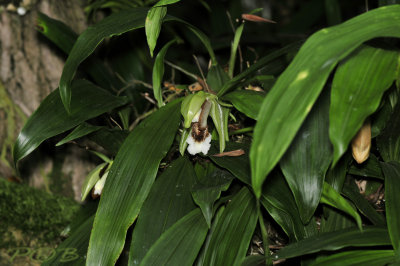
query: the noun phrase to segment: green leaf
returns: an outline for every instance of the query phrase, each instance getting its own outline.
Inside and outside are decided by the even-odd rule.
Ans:
[[[116,155],[118,151],[127,137],[129,133],[129,131],[121,130],[119,128],[111,129],[107,128],[103,128],[89,135],[88,137],[93,141],[104,148],[106,150],[112,155]]]
[[[176,265],[189,266],[193,264],[206,237],[208,229],[207,224],[202,216],[200,209],[195,209],[181,219],[167,230],[155,243],[151,248],[142,261],[141,266],[154,265],[169,265],[173,266]]]
[[[116,262],[123,248],[125,242],[126,232],[129,227],[135,220],[148,194],[156,176],[161,159],[165,156],[173,141],[179,125],[180,119],[180,115],[179,110],[181,101],[174,101],[161,108],[137,126],[127,138],[118,153],[111,168],[101,197],[92,232],[87,257],[87,264],[92,265],[110,265]]]
[[[386,223],[382,215],[378,214],[378,213],[375,209],[360,193],[353,188],[348,185],[347,185],[343,187],[343,192],[344,196],[348,197],[356,206],[362,214],[364,214],[374,225],[381,226],[385,226]]]
[[[257,116],[260,109],[263,101],[266,95],[265,93],[248,90],[237,90],[227,94],[222,98],[229,101],[233,104],[236,109],[243,113],[247,116],[253,119],[257,120]]]
[[[181,0],[161,0],[157,2],[154,6],[155,7],[163,6],[173,4],[178,2]]]
[[[76,127],[75,129],[64,138],[56,144],[56,146],[60,146],[68,142],[79,138],[85,136],[98,130],[102,128],[101,126],[94,126],[84,122]]]
[[[232,156],[234,157],[227,156],[217,157],[212,155],[219,153],[219,151],[216,147],[215,142],[214,142],[210,149],[208,157],[216,164],[221,167],[228,170],[230,172],[241,181],[247,184],[250,184],[250,164],[248,155],[249,151],[249,145],[245,143],[228,142],[226,148],[226,152],[240,149],[244,150],[245,154],[238,156]]]
[[[349,172],[349,174],[365,177],[369,177],[381,179],[383,180],[383,174],[381,166],[379,161],[375,155],[371,154],[370,155],[367,161],[362,164],[354,164],[350,167]]]
[[[94,218],[94,214],[92,216],[84,221],[70,236],[59,245],[55,251],[55,254],[42,263],[43,266],[60,265],[67,263],[70,265],[83,265],[85,261],[85,256],[87,249],[91,230]],[[77,261],[75,260],[80,259]]]
[[[239,45],[240,38],[241,38],[244,27],[244,23],[242,23],[236,30],[235,32],[234,39],[231,46],[231,50],[229,62],[229,67],[228,74],[230,78],[232,78],[234,73],[235,62],[237,50]]]
[[[212,221],[212,223],[207,235],[206,239],[198,255],[197,261],[196,261],[194,265],[199,266],[207,266],[204,264],[205,254],[205,253],[208,249],[210,242],[211,237],[212,239],[214,232],[215,234],[215,229],[218,224],[223,213],[225,209],[224,205],[223,207],[222,205],[217,211]]]
[[[328,135],[329,126],[329,122],[328,118],[329,114],[329,93],[324,93],[316,104],[298,132],[296,136],[280,162],[280,166],[285,177],[294,196],[302,220],[304,224],[308,223],[315,211],[319,203],[321,196],[326,172],[331,162],[332,154],[332,150]]]
[[[257,212],[255,200],[253,196],[248,189],[244,187],[234,197],[224,210],[220,219],[210,240],[208,248],[205,253],[203,265],[237,265],[244,259],[257,222]]]
[[[61,50],[67,54],[70,52],[78,36],[72,29],[65,24],[60,21],[53,19],[42,13],[38,11],[37,18],[37,28],[39,32],[40,32],[59,47]]]
[[[400,211],[399,213],[400,205],[400,162],[390,162],[388,163],[381,163],[385,179],[385,206],[387,223],[388,231],[390,236],[391,242],[396,254],[397,259],[400,259]]]
[[[321,91],[327,79],[339,60],[343,59],[362,43],[370,39],[378,37],[400,37],[400,6],[388,6],[369,11],[335,27],[323,29],[314,34],[308,39],[287,69],[282,73],[264,101],[259,114],[259,119],[254,131],[254,138],[250,154],[252,174],[252,183],[254,191],[257,197],[261,197],[261,187],[268,174],[279,161],[298,131]]]
[[[390,239],[386,228],[374,227],[365,227],[362,232],[356,228],[352,228],[338,231],[320,234],[289,245],[278,251],[273,257],[274,260],[285,259],[299,256],[318,252],[324,250],[333,251],[348,247],[368,247],[385,246],[390,245]]]
[[[151,57],[153,57],[153,53],[159,34],[160,33],[163,20],[167,12],[167,7],[163,6],[158,6],[156,7],[152,7],[148,12],[145,23],[145,29],[147,40],[148,45],[150,50]]]
[[[122,34],[131,30],[144,27],[145,18],[148,9],[144,8],[134,8],[136,9],[125,10],[109,16],[97,24],[89,27],[79,36],[66,61],[60,80],[60,85],[59,85],[62,103],[69,112],[71,103],[71,82],[80,63],[89,56],[102,41],[104,38]]]
[[[186,157],[180,157],[169,166],[155,182],[150,191],[149,195],[140,211],[140,215],[138,219],[132,235],[132,239],[129,256],[129,265],[139,265],[149,250],[165,231],[196,207],[191,198],[191,190],[195,183],[196,177],[192,164]]]
[[[230,111],[226,108],[222,107],[216,100],[212,100],[211,102],[211,106],[210,115],[212,118],[215,127],[218,133],[219,138],[219,142],[220,152],[221,153],[224,151],[225,147],[225,142],[227,137],[226,134],[227,130],[225,129],[225,125],[227,128],[227,126],[225,122],[225,117],[227,116],[224,114]]]
[[[124,10],[107,17],[100,22],[88,28],[80,35],[72,49],[64,67],[60,80],[60,92],[61,98],[66,110],[70,110],[71,98],[71,82],[75,74],[78,67],[87,57],[93,53],[95,49],[105,38],[123,34],[134,29],[143,28],[145,24],[145,20],[148,10],[147,8],[132,8],[134,9]],[[164,22],[172,20],[180,22],[190,29],[200,40],[206,47],[212,59],[212,61],[216,63],[215,55],[213,51],[209,40],[205,34],[195,27],[184,21],[167,15],[164,19]]]
[[[326,204],[343,211],[351,216],[355,219],[360,230],[362,230],[362,221],[360,216],[350,203],[346,201],[346,199],[341,196],[336,190],[331,187],[328,183],[324,182],[322,195],[321,199],[321,203],[322,203]]]
[[[321,266],[332,265],[350,265],[354,266],[359,265],[359,266],[370,265],[387,265],[393,263],[395,259],[393,250],[356,250],[354,251],[347,251],[332,255],[318,258],[315,262],[310,265],[314,266],[321,265]]]
[[[81,196],[81,201],[84,201],[87,196],[92,189],[100,178],[100,173],[103,169],[108,163],[103,163],[99,165],[91,171],[89,173],[86,177],[82,185]]]
[[[166,53],[168,49],[176,40],[171,40],[173,41],[168,42],[160,51],[157,55],[154,63],[152,76],[153,88],[154,95],[157,101],[158,105],[158,107],[164,106],[164,104],[162,96],[161,85],[164,73],[164,58]]]
[[[213,65],[208,72],[206,77],[207,83],[212,91],[217,92],[219,92],[222,87],[228,82],[230,78],[229,77],[222,67],[218,64],[217,65]]]
[[[266,181],[261,199],[261,203],[267,210],[274,220],[280,225],[291,241],[303,239],[317,234],[316,228],[316,224],[312,219],[309,224],[305,226],[301,220],[299,211],[297,207],[292,193],[283,175],[279,172]]]
[[[233,88],[235,88],[238,84],[242,82],[243,79],[248,78],[257,71],[262,68],[272,63],[284,55],[294,51],[298,50],[302,42],[295,42],[261,58],[255,63],[245,70],[224,84],[222,88],[218,92],[217,96],[221,96]]]
[[[380,154],[385,162],[394,161],[400,162],[400,134],[399,136],[400,128],[400,105],[398,104],[386,125],[385,129],[381,135],[377,137],[377,145],[379,149]]]
[[[193,189],[192,194],[193,199],[197,205],[201,208],[202,212],[209,227],[211,226],[211,220],[213,216],[214,212],[214,205],[215,201],[219,199],[222,191],[226,191],[229,187],[234,177],[228,172],[220,169],[216,169],[209,174],[202,177],[198,177],[198,182]]]
[[[127,103],[126,97],[116,97],[87,81],[81,80],[77,80],[72,85],[71,91],[74,102],[71,106],[71,111],[69,115],[63,108],[58,89],[54,91],[45,98],[37,110],[31,116],[24,126],[14,146],[13,156],[15,165],[20,160],[29,154],[41,144],[44,140],[64,132],[76,126],[89,119]]]
[[[330,112],[329,121],[330,121],[329,134],[331,140],[334,147],[334,151],[333,166],[346,150],[348,145],[361,127],[365,119],[374,112],[379,106],[384,91],[388,89],[395,79],[397,64],[399,53],[395,51],[391,51],[365,46],[361,46],[344,60],[338,67],[334,76],[332,84]]]

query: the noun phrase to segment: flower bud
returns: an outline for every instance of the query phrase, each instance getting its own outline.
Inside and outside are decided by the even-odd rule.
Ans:
[[[371,125],[369,120],[367,120],[360,129],[356,136],[353,138],[351,146],[352,146],[352,154],[357,163],[360,164],[367,160],[369,156],[371,145]]]

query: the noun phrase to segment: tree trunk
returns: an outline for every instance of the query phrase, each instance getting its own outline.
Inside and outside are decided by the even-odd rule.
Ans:
[[[24,123],[39,105],[42,100],[52,91],[57,88],[66,56],[35,29],[37,13],[39,11],[51,17],[66,22],[74,31],[81,33],[86,27],[86,18],[82,8],[86,1],[78,0],[61,1],[57,0],[50,0],[28,1],[24,0],[23,5],[30,1],[26,14],[22,16],[13,11],[3,10],[0,14],[0,145],[1,149],[0,160],[0,177],[9,178],[15,177],[16,173],[12,166],[11,150],[15,140]],[[73,147],[62,148],[62,156],[54,156],[42,152],[28,158],[28,168],[21,177],[24,181],[28,180],[29,184],[35,187],[43,188],[49,192],[61,193],[79,199],[80,195],[80,184],[91,166],[87,162],[87,155]],[[63,182],[61,177],[66,178]]]

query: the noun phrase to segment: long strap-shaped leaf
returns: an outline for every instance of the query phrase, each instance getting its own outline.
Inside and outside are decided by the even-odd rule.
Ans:
[[[18,137],[14,147],[13,155],[15,165],[20,160],[29,154],[41,144],[45,140],[68,130],[89,119],[97,116],[112,109],[127,103],[126,97],[116,97],[87,81],[81,80],[77,80],[72,84],[71,91],[74,102],[71,106],[71,113],[67,114],[62,104],[58,88],[45,98],[39,107],[32,115],[26,123]]]
[[[199,209],[195,209],[182,218],[167,230],[155,243],[151,248],[142,261],[141,266],[162,266],[166,265],[173,266],[177,265],[184,266],[189,266],[193,264],[206,237],[208,229],[208,226]]]
[[[363,14],[335,27],[323,29],[312,35],[302,47],[293,61],[278,79],[276,83],[264,101],[258,116],[258,122],[255,128],[253,141],[250,155],[252,172],[252,184],[257,197],[261,197],[261,187],[267,175],[279,161],[295,136],[302,123],[311,109],[322,89],[330,73],[339,61],[350,53],[362,43],[372,38],[388,36],[393,37],[400,37],[400,5],[393,5],[376,9]]]
[[[196,179],[196,175],[190,161],[184,155],[171,164],[155,182],[149,194],[140,211],[140,215],[136,223],[132,236],[129,258],[129,265],[139,265],[151,247],[160,237],[165,231],[181,218],[197,207],[191,199],[191,191]]]
[[[308,223],[316,209],[321,197],[326,172],[331,162],[332,154],[332,150],[328,135],[329,97],[329,93],[323,93],[297,134],[291,145],[282,159],[280,163],[281,168],[293,194],[299,210],[300,216],[304,224]]]
[[[173,140],[179,126],[180,118],[180,114],[179,110],[181,101],[175,101],[163,107],[139,125],[126,139],[117,155],[111,168],[108,176],[96,215],[89,245],[87,257],[87,265],[113,265],[119,257],[125,242],[126,231],[135,220],[148,194],[156,176],[159,164],[161,160],[166,154]]]
[[[220,219],[210,240],[208,248],[205,252],[205,255],[203,265],[238,265],[245,256],[250,240],[255,228],[257,220],[257,211],[254,197],[245,186],[232,200],[227,206]]]
[[[313,253],[323,250],[332,250],[330,251],[341,249],[347,247],[361,246],[365,247],[374,246],[385,246],[390,245],[390,239],[387,230],[388,229],[376,227],[366,227],[362,232],[356,228],[342,230],[323,234],[305,239],[287,246],[276,253],[273,259],[279,259],[290,258]]]

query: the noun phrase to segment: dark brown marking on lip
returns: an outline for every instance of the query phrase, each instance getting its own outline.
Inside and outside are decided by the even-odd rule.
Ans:
[[[209,136],[208,127],[201,128],[199,122],[195,122],[193,123],[192,124],[192,132],[191,134],[193,138],[196,142],[202,142]]]

